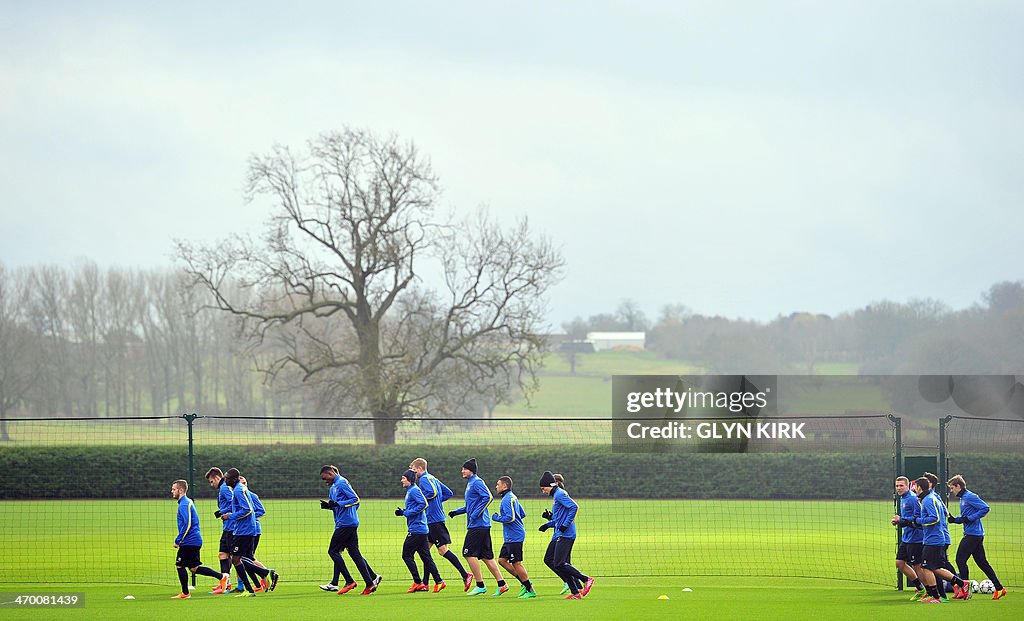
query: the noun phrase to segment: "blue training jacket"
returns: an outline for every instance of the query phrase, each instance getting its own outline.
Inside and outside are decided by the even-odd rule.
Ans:
[[[446,521],[446,516],[442,504],[453,496],[453,491],[431,474],[425,471],[419,478],[418,484],[426,499],[428,504],[426,514],[427,523],[429,524]]]
[[[486,484],[475,473],[468,478],[464,496],[466,505],[453,511],[454,515],[467,514],[467,528],[490,528],[491,524],[490,516],[487,511],[487,507],[493,498]]]
[[[422,490],[417,485],[411,485],[406,489],[405,504],[403,514],[407,521],[408,530],[409,534],[427,534],[428,530],[426,512],[428,504],[427,500]]]
[[[498,514],[493,514],[492,519],[503,524],[503,530],[504,542],[511,543],[524,542],[526,533],[523,520],[526,516],[526,512],[519,502],[517,496],[510,490],[503,492]]]
[[[570,498],[568,492],[556,486],[552,499],[551,512],[552,516],[548,524],[555,531],[551,536],[552,540],[563,536],[567,539],[575,539],[575,516],[580,509],[580,505]]]
[[[261,521],[258,519],[265,515],[265,509],[256,493],[250,490],[249,491],[249,495],[252,501],[256,523],[256,534],[261,536],[262,532]]]
[[[360,499],[348,481],[339,473],[331,486],[329,493],[329,499],[334,501],[339,505],[332,509],[334,516],[336,528],[359,526],[358,509]]]
[[[921,514],[915,521],[923,528],[923,545],[937,546],[947,544],[948,532],[947,529],[944,537],[942,526],[946,525],[946,508],[934,492],[930,492],[920,501],[921,507]]]
[[[552,536],[553,540],[561,537],[575,539],[577,535],[575,520],[578,510],[578,505],[571,498],[565,490],[560,487],[555,487],[552,510],[553,518],[547,524],[553,528],[554,532]]]
[[[230,514],[232,507],[232,489],[222,480],[218,494],[218,509],[222,515]],[[233,527],[233,523],[231,519],[223,521],[223,531],[232,532]]]
[[[900,519],[909,522],[920,516],[921,504],[915,495],[908,490],[901,497],[901,508]],[[907,526],[902,527],[902,535],[901,540],[905,543],[922,543],[923,539],[923,531],[920,527]]]
[[[186,496],[182,496],[178,502],[177,519],[178,533],[173,544],[180,546],[203,546],[200,530],[198,513],[192,500]]]
[[[966,489],[961,492],[960,501],[960,517],[953,517],[953,523],[963,524],[964,535],[984,536],[984,529],[981,519],[990,512],[990,506],[982,500],[977,494]]]
[[[229,518],[233,523],[232,532],[237,536],[252,536],[256,535],[256,520],[254,508],[249,492],[241,482],[238,482],[232,492],[232,506]]]

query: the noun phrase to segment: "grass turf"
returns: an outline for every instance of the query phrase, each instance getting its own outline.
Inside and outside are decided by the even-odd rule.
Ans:
[[[210,595],[198,592],[188,601],[171,600],[172,589],[138,585],[110,585],[84,588],[66,584],[68,589],[86,593],[85,608],[54,610],[0,608],[0,617],[7,619],[100,619],[123,618],[158,619],[247,618],[255,613],[264,618],[295,619],[325,619],[346,615],[350,618],[438,620],[504,618],[547,621],[565,614],[589,620],[648,619],[732,619],[754,617],[760,620],[826,618],[833,621],[898,618],[902,621],[939,618],[1020,619],[1024,613],[1024,597],[1014,592],[997,602],[979,595],[969,602],[954,601],[936,606],[909,601],[911,592],[878,586],[840,584],[827,580],[789,580],[737,578],[681,578],[599,579],[590,595],[582,601],[563,601],[557,594],[560,585],[547,577],[538,581],[539,598],[528,600],[514,599],[517,588],[497,599],[488,594],[469,598],[454,584],[440,594],[404,594],[405,583],[384,583],[380,592],[363,598],[354,592],[343,596],[319,591],[313,584],[282,584],[275,592],[251,598]],[[12,585],[4,585],[0,590],[11,591]],[[135,600],[123,600],[130,593]]]
[[[770,575],[794,577],[819,575],[804,558],[847,562],[860,568],[851,578],[883,584],[892,583],[893,530],[887,526],[892,504],[885,501],[863,502],[652,500],[580,500],[579,535],[572,557],[582,570],[598,576],[666,575]],[[100,583],[106,580],[173,585],[176,581],[173,569],[176,503],[168,500],[30,501],[0,503],[0,531],[6,544],[0,552],[0,583],[35,574],[45,581],[59,581],[68,567],[87,565]],[[268,514],[261,520],[265,533],[256,556],[291,581],[327,582],[331,565],[325,551],[334,525],[330,513],[320,510],[316,500],[281,500],[264,499]],[[399,500],[363,500],[360,510],[359,546],[375,570],[392,579],[409,577],[400,556],[406,522],[392,513]],[[549,570],[541,562],[552,533],[537,533],[541,512],[551,505],[547,499],[524,493],[521,501],[527,513],[528,536],[524,549],[527,567],[540,576]],[[214,499],[199,499],[197,505],[204,541],[202,561],[214,567],[221,523],[211,516],[216,508]],[[458,554],[465,531],[465,518],[448,520],[455,550]],[[501,527],[491,529],[495,553],[500,545]],[[451,578],[455,569],[441,559],[441,575]],[[994,562],[1000,552],[989,550]],[[1019,514],[1022,505],[1010,505]],[[449,500],[448,509],[460,506]]]

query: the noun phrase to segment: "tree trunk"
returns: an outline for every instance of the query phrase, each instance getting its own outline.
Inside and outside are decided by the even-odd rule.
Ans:
[[[391,445],[395,444],[397,427],[398,421],[396,417],[392,416],[375,418],[374,423],[374,435],[375,443],[379,445],[382,444]]]

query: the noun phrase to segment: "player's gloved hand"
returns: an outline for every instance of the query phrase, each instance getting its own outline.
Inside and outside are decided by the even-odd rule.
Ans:
[[[395,516],[403,516],[403,509],[400,507],[396,507],[395,512]]]
[[[216,518],[220,518],[222,514],[222,513],[219,509],[214,512],[215,519]]]
[[[542,517],[547,520],[549,520],[553,519],[553,515],[550,509],[547,509],[549,510],[545,510],[542,514]]]
[[[558,530],[560,533],[564,533],[567,529],[568,527],[564,525],[560,525],[559,527],[558,525]]]
[[[329,510],[339,506],[337,502],[332,500],[327,501],[321,500],[321,509]]]
[[[957,518],[950,514],[947,514],[947,522],[950,523],[958,523],[958,522]]]
[[[449,518],[453,518],[456,517],[457,513],[453,510],[448,512],[448,516]]]
[[[548,523],[544,523],[546,524],[541,525],[538,530],[541,532],[545,532],[547,530],[551,527]]]

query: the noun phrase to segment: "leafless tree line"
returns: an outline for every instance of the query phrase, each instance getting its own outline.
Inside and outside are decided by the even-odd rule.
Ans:
[[[14,269],[0,264],[0,439],[9,439],[4,419],[13,414],[43,417],[103,417],[176,415],[192,411],[208,414],[258,415],[302,412],[313,405],[284,387],[271,389],[254,369],[258,355],[247,350],[234,319],[211,308],[198,290],[189,288],[186,274],[179,270],[101,269],[90,261],[71,267],[48,266]]]

